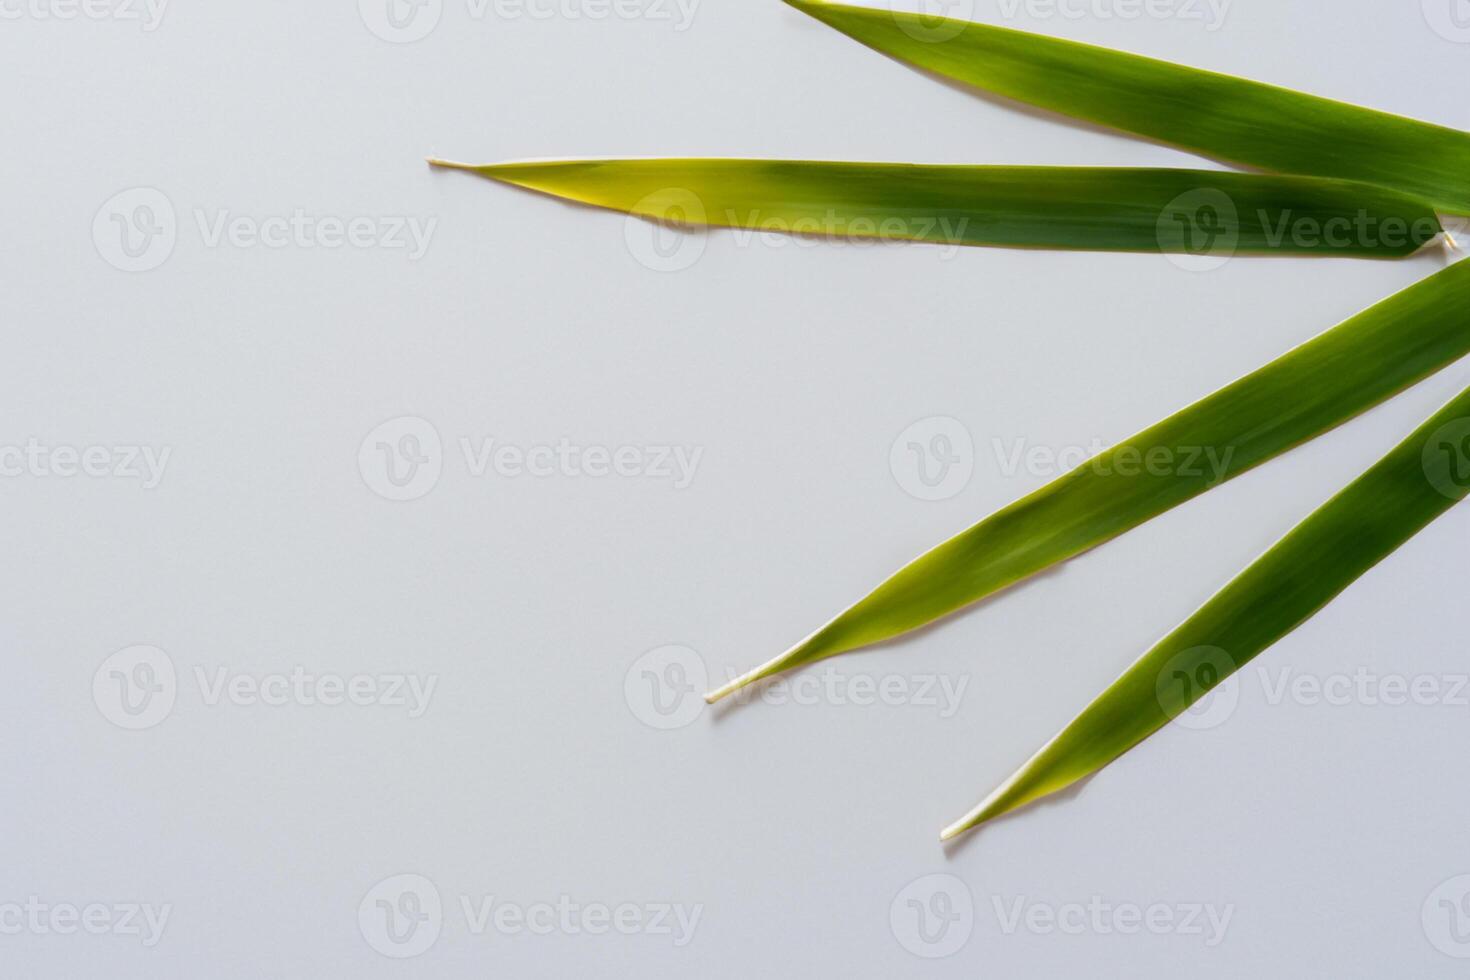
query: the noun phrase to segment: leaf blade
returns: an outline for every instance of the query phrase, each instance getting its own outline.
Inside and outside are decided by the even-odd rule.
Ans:
[[[1257,82],[1085,44],[976,23],[813,0],[785,0],[789,4],[878,51],[937,74],[1028,104],[1157,140],[1212,157],[1284,173],[1309,174],[1378,183],[1422,197],[1449,213],[1470,214],[1470,133]]]
[[[705,696],[712,703],[758,680],[911,632],[1102,543],[1338,425],[1470,353],[1470,260],[1464,260],[1381,302],[1243,378],[1123,442],[915,559],[869,594],[789,650]],[[1224,462],[1217,480],[1211,472],[1150,474],[1128,460],[1143,461],[1154,448],[1195,449]]]
[[[1086,709],[980,805],[940,834],[945,841],[1073,784],[1110,764],[1164,726],[1240,668],[1321,610],[1360,577],[1470,493],[1470,392],[1467,388],[1361,476],[1307,518],[1178,627],[1146,653]],[[1207,664],[1213,683],[1160,693],[1175,670],[1189,676]]]
[[[1218,258],[1237,253],[1317,254],[1396,259],[1417,251],[1444,231],[1431,205],[1388,188],[1332,179],[1176,169],[982,166],[695,158],[558,160],[476,166],[432,161],[437,166],[467,170],[482,177],[585,204],[684,225],[961,245],[1125,251],[1206,253]]]

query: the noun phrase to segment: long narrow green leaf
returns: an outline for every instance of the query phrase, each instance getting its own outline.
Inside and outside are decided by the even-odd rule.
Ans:
[[[1241,667],[1318,612],[1343,590],[1470,492],[1470,393],[1467,389],[1374,466],[1297,527],[1141,659],[981,805],[941,834],[947,840],[1009,811],[1056,792],[1105,767],[1179,715]]]
[[[1203,253],[1307,253],[1388,258],[1411,254],[1443,231],[1429,204],[1383,187],[1329,179],[1162,169],[963,166],[711,159],[655,159],[527,162],[480,166],[431,161],[435,165],[468,170],[484,177],[580,202],[679,224],[867,239],[917,240],[944,244]]]
[[[1242,379],[1100,455],[915,560],[866,597],[787,652],[706,696],[712,702],[762,678],[907,633],[1101,543],[1339,424],[1470,352],[1470,259],[1442,271],[1349,320]]]
[[[914,65],[1006,97],[1227,160],[1284,173],[1311,174],[1380,183],[1422,197],[1448,213],[1470,214],[1470,134],[1286,89],[1083,44],[963,21],[813,0],[785,0],[793,6],[881,52]]]

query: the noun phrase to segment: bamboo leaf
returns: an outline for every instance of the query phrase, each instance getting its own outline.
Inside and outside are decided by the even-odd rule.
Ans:
[[[1212,157],[1283,173],[1310,174],[1379,183],[1421,197],[1447,213],[1470,214],[1470,134],[1460,131],[1226,75],[1203,71],[1098,47],[964,21],[811,0],[785,1],[887,56],[1018,101],[1168,143]]]
[[[910,563],[866,597],[787,652],[706,696],[712,703],[762,678],[907,633],[1106,541],[1330,429],[1470,352],[1470,259],[1446,269],[1349,320],[1203,400],[1101,454]],[[1153,468],[1147,461],[1163,452],[1173,465]]]
[[[483,177],[575,201],[686,226],[709,226],[853,238],[914,240],[945,244],[1196,253],[1223,257],[1235,253],[1307,253],[1387,258],[1409,255],[1442,233],[1438,217],[1427,203],[1382,187],[1333,179],[1162,169],[965,166],[712,159],[655,159],[528,162],[475,166],[431,160],[433,165],[467,170]]]
[[[947,840],[1009,811],[1056,792],[1105,767],[1179,715],[1249,661],[1318,612],[1347,587],[1470,492],[1470,393],[1467,389],[1353,483],[1315,512],[1132,666],[1090,706],[976,809],[942,833]]]

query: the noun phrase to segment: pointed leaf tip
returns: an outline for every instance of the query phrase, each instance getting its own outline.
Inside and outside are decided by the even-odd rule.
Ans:
[[[427,157],[426,160],[429,166],[440,169],[449,169],[469,171],[475,171],[477,168],[473,165],[461,162],[447,160],[434,157]]]

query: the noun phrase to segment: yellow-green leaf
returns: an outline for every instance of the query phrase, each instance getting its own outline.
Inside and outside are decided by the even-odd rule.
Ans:
[[[910,632],[1108,540],[1332,428],[1470,353],[1470,260],[1465,260],[1378,304],[1214,394],[1108,450],[910,563],[868,595],[791,649],[707,696],[712,702],[760,679]],[[1171,462],[1166,467],[1148,465],[1160,453]]]
[[[1185,711],[1241,667],[1319,611],[1347,587],[1470,492],[1470,393],[1467,389],[1353,483],[1315,512],[1132,666],[1088,708],[972,812],[944,831],[941,838],[950,839],[995,817],[1063,789],[1106,766]]]
[[[720,159],[576,160],[472,166],[431,160],[435,165],[467,170],[487,178],[575,201],[685,226],[708,226],[842,238],[911,240],[945,244],[1196,253],[1220,257],[1236,253],[1301,253],[1388,258],[1411,254],[1443,230],[1432,207],[1403,193],[1372,185],[1320,178],[1164,169],[969,166]]]

